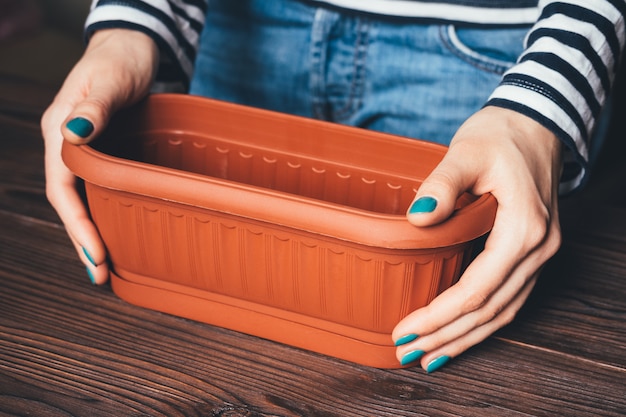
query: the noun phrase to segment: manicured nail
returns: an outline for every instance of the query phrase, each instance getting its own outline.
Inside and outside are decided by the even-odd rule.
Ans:
[[[425,213],[429,213],[435,210],[437,204],[437,200],[432,197],[426,196],[420,198],[413,202],[410,208],[409,212],[410,214]]]
[[[421,358],[424,354],[425,352],[421,350],[416,350],[408,353],[403,356],[400,362],[402,366],[404,366],[416,361]]]
[[[408,334],[406,335],[401,337],[396,341],[395,342],[395,346],[400,346],[411,342],[417,339],[418,337],[418,335],[414,334]]]
[[[432,361],[428,364],[426,369],[427,373],[431,373],[439,369],[448,362],[451,358],[448,356],[443,355],[437,358]]]
[[[68,122],[66,125],[67,128],[75,134],[82,138],[86,138],[93,132],[94,128],[93,124],[88,120],[84,118],[80,117],[76,117]]]
[[[95,261],[86,248],[82,247],[82,250],[84,254],[90,262],[92,265],[97,266],[96,262]]]
[[[97,285],[96,284],[95,278],[92,272],[89,267],[86,267],[86,269],[88,276],[90,280],[93,285]]]

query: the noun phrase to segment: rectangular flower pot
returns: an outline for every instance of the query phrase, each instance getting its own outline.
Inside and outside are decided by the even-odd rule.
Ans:
[[[374,367],[399,368],[391,335],[394,326],[407,314],[429,303],[434,297],[454,283],[469,260],[473,243],[492,228],[496,205],[492,196],[461,195],[455,213],[445,223],[420,229],[407,223],[405,214],[421,182],[442,158],[447,148],[436,144],[191,96],[156,94],[115,116],[106,132],[90,145],[63,145],[63,160],[76,175],[84,179],[90,212],[107,248],[112,270],[112,288],[119,297],[136,305],[235,330]]]

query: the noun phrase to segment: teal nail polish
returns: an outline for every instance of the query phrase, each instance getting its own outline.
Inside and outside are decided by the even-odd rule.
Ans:
[[[66,125],[67,128],[74,133],[82,138],[86,138],[93,132],[94,128],[93,124],[88,120],[84,118],[80,117],[76,117],[68,122]]]
[[[89,268],[90,267],[86,267],[86,269],[88,276],[90,280],[93,285],[97,285],[96,284],[95,278],[92,272]]]
[[[97,266],[96,262],[95,261],[86,248],[82,247],[82,250],[84,254],[90,262],[92,265]]]
[[[443,355],[437,358],[432,361],[428,364],[426,369],[427,373],[431,373],[439,369],[448,362],[451,358],[448,356]]]
[[[409,213],[410,214],[425,213],[429,213],[435,210],[437,204],[437,200],[432,197],[426,196],[420,198],[413,202],[410,208]]]
[[[396,341],[395,342],[395,346],[400,346],[411,342],[417,339],[418,337],[418,335],[414,334],[408,334],[406,335],[401,337]]]
[[[403,356],[400,362],[402,366],[404,366],[416,361],[421,358],[424,354],[425,352],[421,350],[416,350],[408,353]]]

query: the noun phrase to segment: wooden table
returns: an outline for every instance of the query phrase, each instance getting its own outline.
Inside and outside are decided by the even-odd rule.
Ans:
[[[371,369],[242,334],[138,308],[119,300],[108,287],[92,286],[67,237],[63,227],[44,196],[43,149],[38,119],[54,92],[23,79],[3,77],[0,86],[0,415],[46,416],[286,416],[618,416],[626,414],[626,200],[623,163],[604,164],[588,190],[562,202],[564,241],[560,253],[547,265],[537,288],[515,322],[433,374],[427,375],[421,369],[389,370]],[[610,151],[605,161],[617,160]]]

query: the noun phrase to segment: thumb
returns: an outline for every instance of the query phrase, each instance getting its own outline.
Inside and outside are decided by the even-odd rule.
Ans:
[[[115,110],[114,100],[110,91],[94,89],[92,89],[89,95],[75,105],[73,109],[62,125],[62,134],[65,139],[71,143],[79,145],[90,142],[94,138],[98,136],[107,125],[111,116]]]
[[[469,173],[468,168],[465,164],[456,162],[452,154],[449,151],[440,163],[423,182],[416,194],[415,198],[407,211],[407,218],[410,223],[416,226],[429,226],[445,221],[455,210],[457,198],[464,192],[470,188],[472,182]]]

